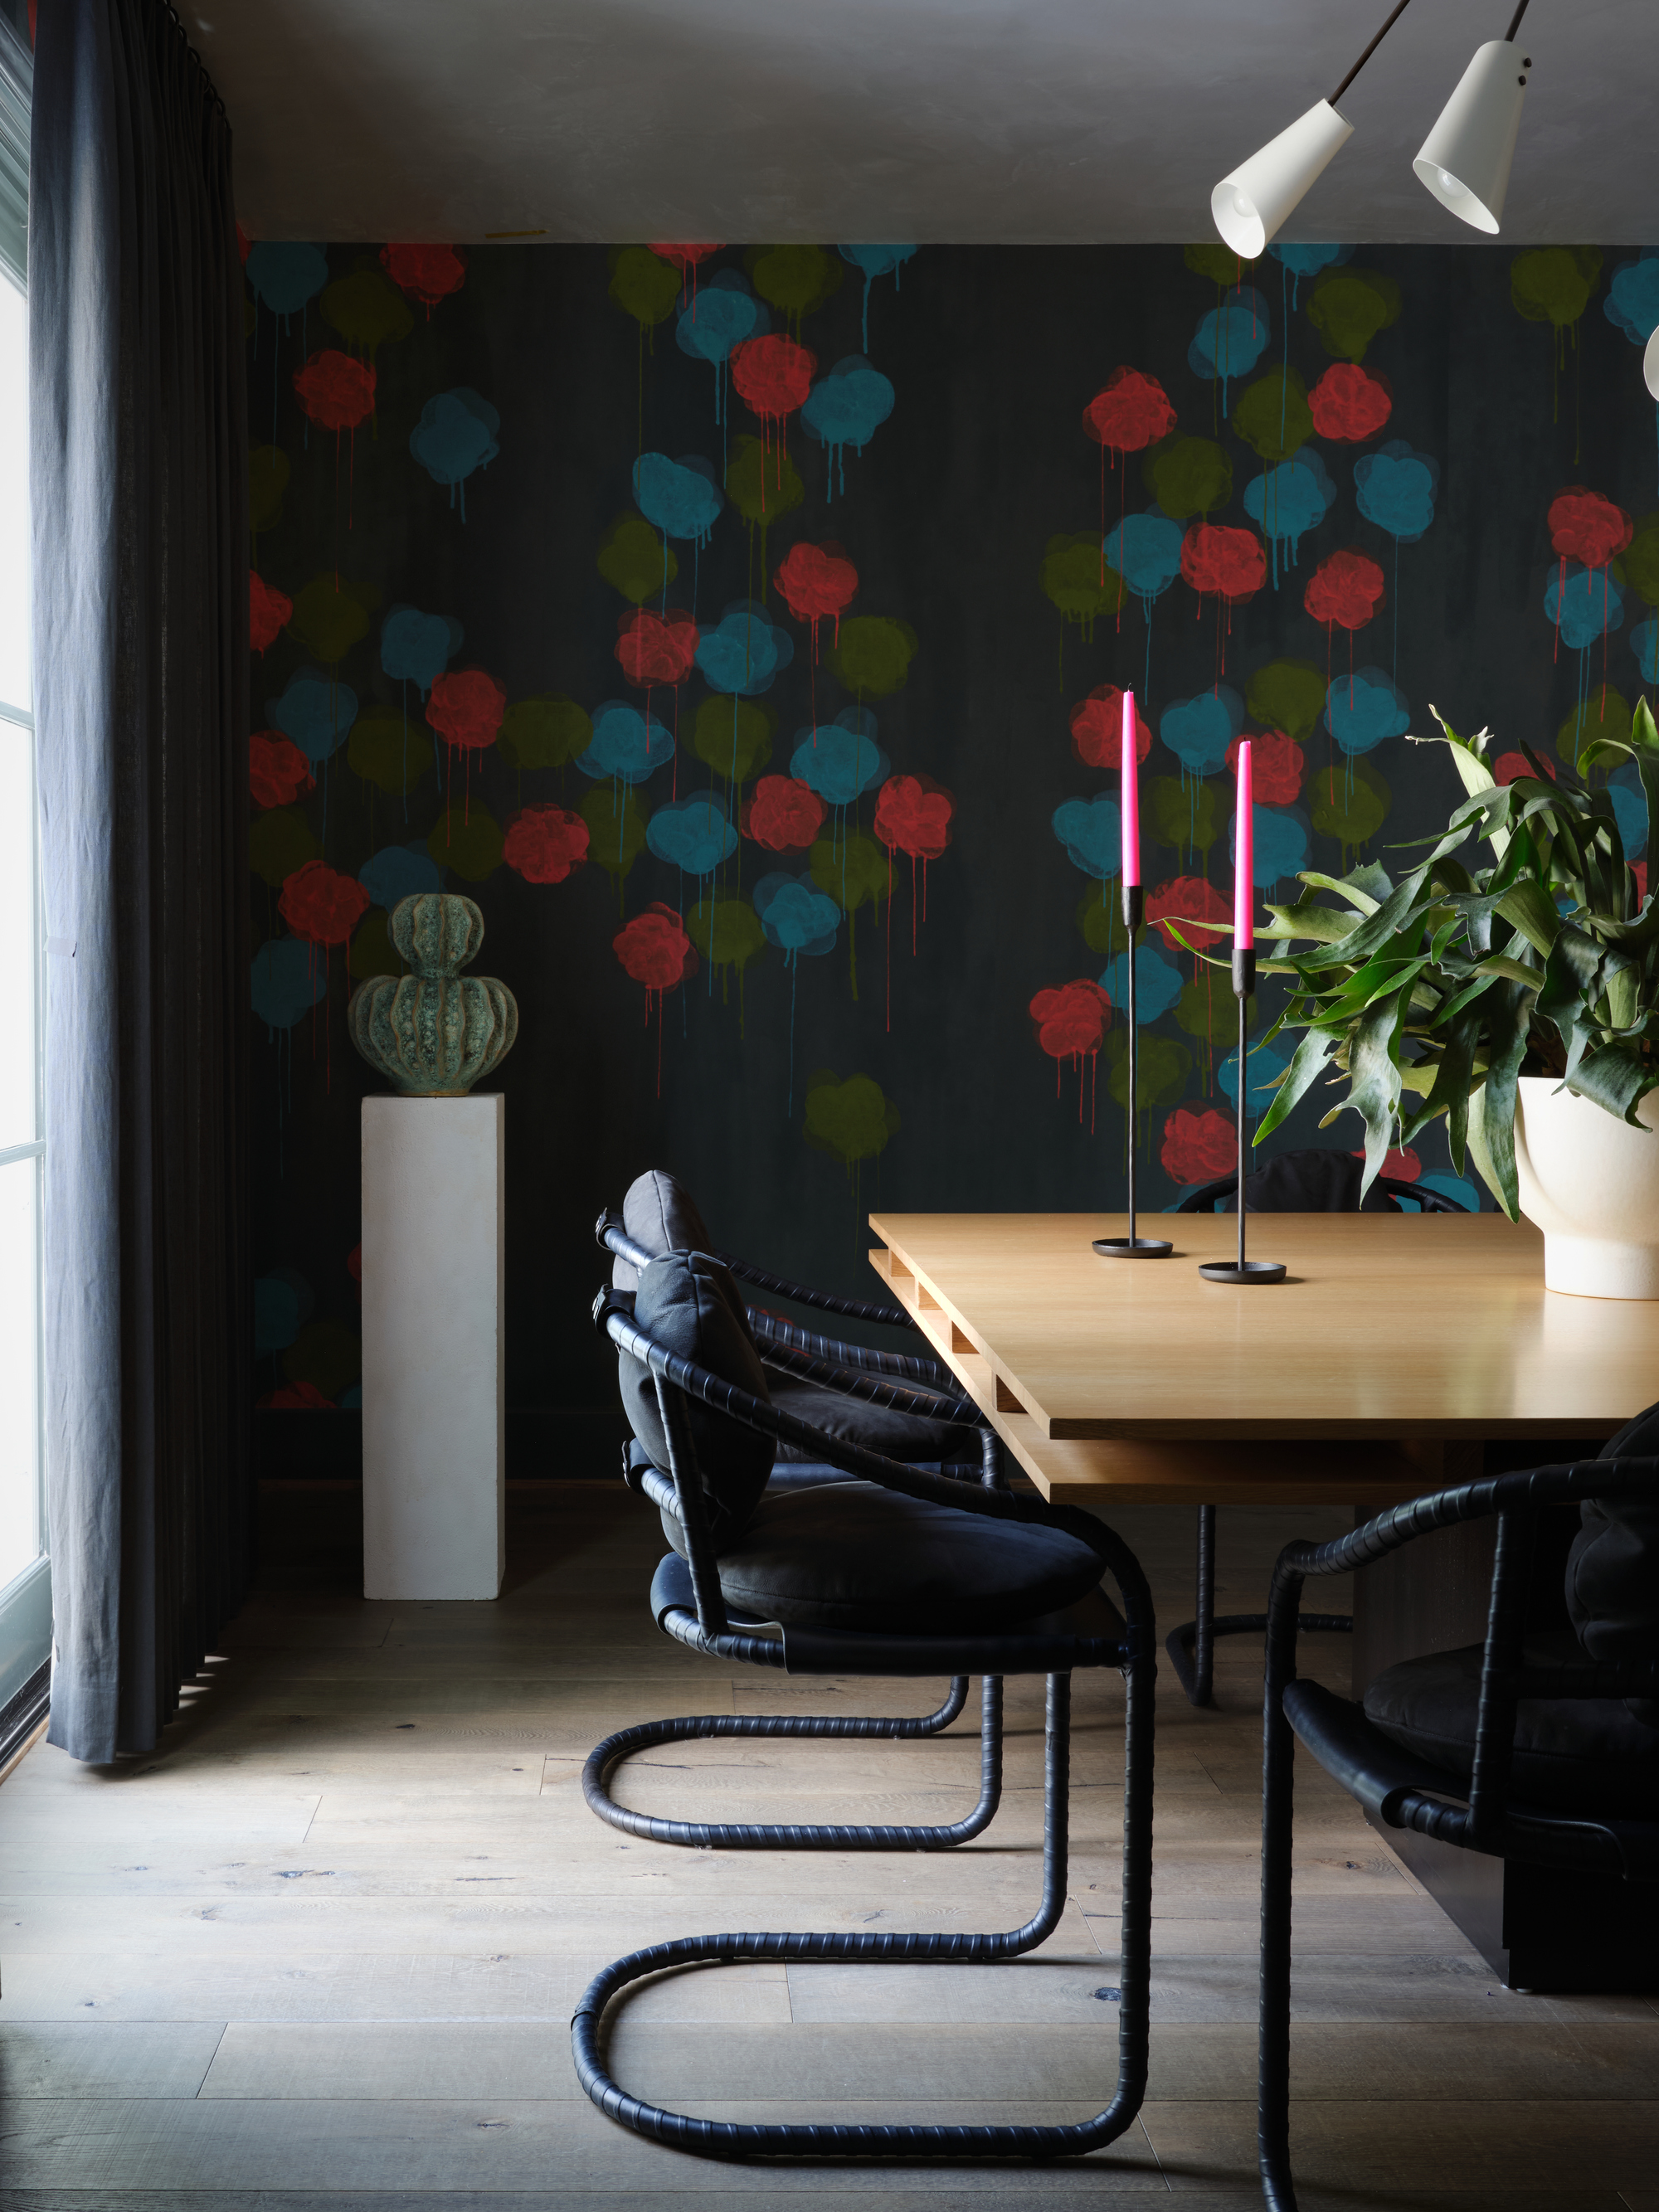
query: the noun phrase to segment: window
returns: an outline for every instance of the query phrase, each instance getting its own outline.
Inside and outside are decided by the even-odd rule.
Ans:
[[[14,29],[23,9],[0,8],[0,944],[8,948],[8,1013],[0,1038],[0,1764],[17,1736],[33,1726],[43,1699],[51,1632],[42,1492],[41,1243],[44,1154],[40,899],[30,659],[27,413],[28,375],[26,242],[30,55]]]

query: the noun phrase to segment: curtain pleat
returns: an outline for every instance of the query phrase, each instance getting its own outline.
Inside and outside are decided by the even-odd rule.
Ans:
[[[247,1203],[247,581],[243,305],[227,118],[170,11],[153,0],[58,0],[39,17],[31,155],[31,375],[36,724],[48,962],[46,1218],[47,1483],[55,1614],[50,1741],[90,1762],[151,1748],[246,1585],[251,1540],[251,1328]]]

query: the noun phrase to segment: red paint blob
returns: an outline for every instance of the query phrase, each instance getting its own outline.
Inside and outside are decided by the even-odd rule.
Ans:
[[[629,921],[612,939],[616,956],[629,975],[648,991],[660,994],[674,988],[696,970],[696,956],[675,910],[658,902]]]
[[[1178,1107],[1166,1119],[1159,1159],[1169,1176],[1179,1185],[1195,1185],[1219,1178],[1236,1170],[1237,1160],[1237,1129],[1233,1118],[1215,1109],[1198,1112]]]
[[[464,750],[482,750],[493,743],[504,716],[507,702],[504,687],[483,670],[471,669],[440,674],[434,678],[426,709],[426,720],[448,743]]]
[[[1246,602],[1267,582],[1266,552],[1259,538],[1249,528],[1214,526],[1200,521],[1188,531],[1182,541],[1181,566],[1183,577],[1200,594],[1213,594],[1232,605]]]
[[[1077,979],[1056,988],[1040,990],[1030,1003],[1029,1010],[1041,1048],[1058,1060],[1098,1053],[1110,1012],[1110,1001],[1103,988],[1090,979]]]
[[[779,332],[746,340],[733,349],[729,360],[732,380],[746,405],[760,420],[782,422],[803,405],[810,392],[817,362],[813,352]]]
[[[649,250],[661,258],[680,268],[683,273],[697,266],[708,258],[721,250],[720,244],[702,243],[650,243]]]
[[[1073,709],[1070,724],[1073,746],[1079,758],[1089,766],[1118,771],[1121,764],[1122,688],[1107,684],[1097,688]],[[1153,732],[1136,704],[1136,761],[1144,763],[1150,752]]]
[[[381,249],[380,260],[393,282],[408,295],[422,302],[430,315],[431,308],[463,285],[466,265],[464,250],[450,244],[387,244]]]
[[[914,859],[932,860],[940,857],[948,844],[955,801],[950,792],[930,780],[910,775],[890,778],[878,794],[873,821],[875,836],[891,850],[900,850]]]
[[[1383,374],[1353,363],[1340,362],[1330,366],[1309,394],[1308,402],[1317,434],[1336,441],[1361,442],[1376,435],[1388,422],[1392,410],[1391,387]]]
[[[250,643],[252,650],[261,653],[271,644],[292,615],[292,602],[287,596],[266,585],[257,573],[250,571]]]
[[[507,864],[527,881],[541,884],[562,883],[585,860],[590,843],[590,827],[580,816],[554,804],[536,804],[526,807],[508,823],[503,843],[503,857]]]
[[[1300,797],[1305,760],[1302,746],[1278,732],[1268,732],[1251,738],[1255,802],[1278,805],[1292,805]],[[1228,772],[1237,776],[1239,739],[1235,739],[1227,752]]]
[[[294,389],[307,416],[322,428],[337,432],[355,430],[374,412],[377,377],[374,368],[338,350],[327,349],[313,354],[293,378]]]
[[[291,1410],[333,1410],[335,1403],[323,1395],[315,1385],[307,1380],[295,1383],[287,1383],[256,1400],[256,1406],[261,1409]]]
[[[1635,878],[1637,896],[1638,907],[1645,902],[1647,896],[1648,865],[1645,860],[1632,864],[1632,872]]]
[[[775,572],[775,582],[796,620],[811,622],[815,659],[819,621],[828,617],[834,621],[837,642],[839,618],[855,595],[859,583],[858,571],[838,543],[828,541],[817,546],[805,542],[796,544]]]
[[[1306,611],[1318,622],[1336,624],[1352,632],[1364,625],[1381,607],[1384,595],[1384,577],[1381,566],[1355,549],[1335,551],[1321,562],[1304,591],[1304,602]]]
[[[314,787],[315,778],[306,756],[289,738],[275,732],[263,732],[250,736],[250,788],[254,802],[263,809],[286,805]]]
[[[1550,504],[1548,518],[1553,550],[1564,559],[1575,558],[1591,569],[1607,566],[1629,544],[1632,533],[1632,517],[1601,494],[1575,486],[1561,492]]]
[[[1492,771],[1496,783],[1504,787],[1521,777],[1536,777],[1536,769],[1519,751],[1511,751],[1500,756],[1493,763]],[[1546,760],[1542,763],[1550,780],[1557,780],[1557,771],[1552,763]]]
[[[235,226],[239,252],[241,261],[246,264],[251,251],[252,242],[239,220]],[[34,19],[34,0],[30,0],[30,20],[32,27]]]
[[[816,840],[827,814],[823,801],[805,784],[778,774],[760,777],[751,799],[745,801],[740,811],[739,826],[742,833],[769,850],[781,852],[806,850]]]
[[[368,890],[354,877],[337,872],[319,859],[308,861],[285,879],[278,901],[278,912],[296,936],[325,946],[345,944],[370,902]]]
[[[1186,950],[1164,925],[1167,917],[1178,921],[1231,922],[1231,909],[1224,896],[1202,878],[1183,877],[1168,880],[1145,896],[1145,919],[1148,925],[1158,927],[1165,945],[1177,952]],[[1224,947],[1225,940],[1210,930],[1194,929],[1187,933],[1191,943],[1208,948]]]
[[[1141,450],[1169,434],[1176,426],[1176,412],[1157,379],[1130,367],[1118,367],[1083,412],[1085,431],[1097,442],[1121,454]]]
[[[662,614],[642,607],[619,617],[616,656],[630,684],[645,690],[660,684],[674,687],[685,681],[691,672],[700,634],[689,611],[673,608]]]

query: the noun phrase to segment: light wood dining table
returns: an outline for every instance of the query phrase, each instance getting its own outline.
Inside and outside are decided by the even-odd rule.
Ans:
[[[1099,1214],[877,1214],[873,1267],[1042,1494],[1109,1513],[1114,1504],[1349,1505],[1358,1519],[1425,1492],[1477,1478],[1492,1447],[1517,1466],[1587,1455],[1659,1395],[1659,1303],[1583,1298],[1545,1290],[1542,1236],[1498,1214],[1272,1214],[1249,1218],[1251,1255],[1285,1263],[1284,1282],[1243,1286],[1205,1280],[1199,1262],[1234,1255],[1236,1216],[1162,1216],[1157,1225],[1176,1245],[1167,1260],[1103,1259],[1091,1240],[1127,1235],[1127,1217]],[[1354,1577],[1353,1695],[1398,1660],[1477,1642],[1484,1635],[1494,1523],[1438,1530]],[[1628,1948],[1623,1898],[1529,1882],[1534,1873],[1390,1829],[1387,1839],[1501,1975],[1531,1921],[1547,1914],[1555,1934],[1578,1911],[1582,1948],[1618,1961]]]

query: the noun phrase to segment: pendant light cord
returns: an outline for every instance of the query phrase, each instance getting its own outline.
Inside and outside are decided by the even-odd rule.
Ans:
[[[1515,14],[1505,36],[1506,42],[1514,42],[1518,27],[1525,13],[1528,0],[1520,0],[1520,3],[1516,8]]]
[[[1409,3],[1409,0],[1400,0],[1376,35],[1346,76],[1329,96],[1328,104],[1334,107],[1370,58]],[[1517,12],[1516,20],[1518,24],[1520,12],[1523,11],[1528,0],[1522,0],[1522,10]],[[1513,26],[1510,35],[1513,37]]]

